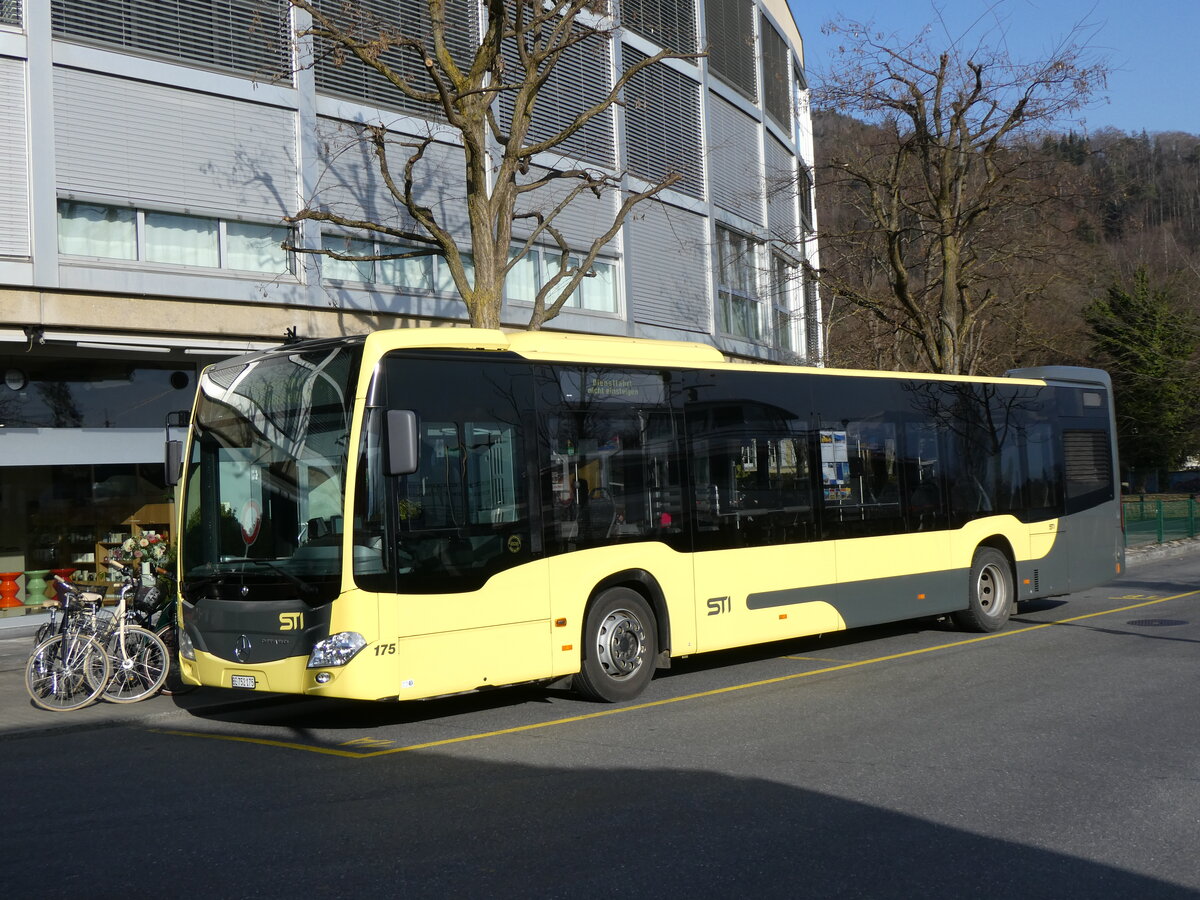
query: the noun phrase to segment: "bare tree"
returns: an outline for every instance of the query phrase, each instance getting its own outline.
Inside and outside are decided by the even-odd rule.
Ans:
[[[902,337],[915,360],[931,371],[954,374],[975,372],[986,353],[986,329],[1000,305],[1044,294],[1056,268],[1045,264],[1055,255],[1045,238],[1065,197],[1048,179],[1033,135],[1084,107],[1105,83],[1108,67],[1078,41],[1085,29],[1079,28],[1044,59],[1022,64],[1002,50],[979,43],[968,51],[964,35],[936,47],[932,27],[905,44],[872,32],[869,26],[841,19],[825,28],[846,38],[838,59],[814,94],[819,108],[863,120],[855,140],[825,144],[821,183],[840,197],[847,211],[839,224],[821,222],[824,290],[862,309],[881,324],[874,331]],[[888,353],[906,356],[896,345]]]
[[[433,206],[423,201],[421,186],[440,177],[426,157],[439,129],[419,137],[398,135],[380,122],[361,130],[387,191],[404,213],[398,221],[375,221],[310,202],[291,221],[315,220],[408,245],[402,252],[363,257],[326,249],[296,248],[340,259],[394,259],[433,254],[444,259],[473,326],[499,328],[505,280],[514,267],[539,243],[552,246],[558,263],[535,295],[528,327],[535,330],[554,317],[590,271],[600,251],[617,233],[633,207],[674,184],[682,175],[676,170],[640,189],[623,189],[620,173],[567,160],[564,165],[537,167],[535,158],[550,153],[569,155],[563,146],[591,122],[621,102],[625,90],[641,71],[663,59],[689,59],[704,54],[664,51],[628,63],[612,85],[595,85],[594,99],[569,122],[549,124],[537,115],[540,94],[565,59],[609,46],[615,25],[604,0],[488,0],[477,44],[468,54],[454,52],[453,25],[447,21],[447,0],[420,0],[403,5],[419,12],[417,24],[401,25],[398,13],[385,19],[373,14],[368,3],[351,0],[289,0],[312,19],[300,35],[312,38],[317,56],[335,65],[354,59],[397,90],[423,117],[443,123],[440,132],[461,144],[469,245]],[[575,246],[556,222],[565,209],[584,196],[610,196],[616,191],[620,200],[607,226],[585,246]],[[514,241],[514,221],[527,226]]]

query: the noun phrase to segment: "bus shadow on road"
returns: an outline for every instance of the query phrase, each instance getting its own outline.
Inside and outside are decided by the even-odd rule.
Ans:
[[[490,688],[437,698],[405,702],[336,700],[283,695],[243,696],[225,690],[228,702],[193,706],[187,711],[196,718],[222,723],[283,727],[297,732],[366,730],[411,724],[428,723],[519,707],[539,708],[553,705],[555,717],[566,714],[585,715],[620,707],[588,700],[571,691],[570,677],[554,682]],[[878,645],[888,639],[928,633],[942,640],[946,634],[964,634],[942,619],[928,617],[694,655],[671,660],[671,668],[661,669],[655,675],[656,682],[667,682],[728,668],[734,681],[741,678],[733,672],[739,667],[793,657],[843,655],[847,663],[884,652]],[[633,706],[650,699],[645,695],[630,702]]]

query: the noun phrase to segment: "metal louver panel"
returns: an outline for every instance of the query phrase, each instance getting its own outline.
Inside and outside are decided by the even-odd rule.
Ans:
[[[797,189],[797,167],[795,158],[785,145],[772,135],[768,134],[765,144],[766,158],[766,189],[768,201],[769,228],[773,236],[783,241],[794,241],[797,237],[796,195]]]
[[[811,271],[806,269],[804,276],[804,319],[806,352],[808,361],[814,363],[820,362],[821,356],[820,308],[816,281]]]
[[[1112,482],[1112,459],[1108,432],[1099,430],[1063,430],[1063,448],[1066,492],[1069,499],[1103,488]]]
[[[797,189],[800,209],[801,225],[806,233],[814,232],[813,211],[813,183],[811,171],[803,161],[799,161],[798,170]]]
[[[439,104],[427,104],[412,99],[383,76],[343,50],[337,50],[319,39],[314,49],[316,57],[315,80],[318,91],[379,107],[399,110],[427,119],[444,119]],[[364,40],[377,39],[381,33],[419,39],[432,51],[433,41],[432,26],[426,3],[419,0],[356,0],[348,4],[341,0],[324,0],[320,5],[339,25]],[[473,2],[451,0],[446,5],[446,41],[452,56],[461,67],[469,67],[478,46],[478,6]],[[412,48],[391,48],[379,57],[417,91],[432,91],[434,87],[423,63],[424,53],[418,53]]]
[[[24,62],[18,59],[0,58],[0,256],[28,257],[30,253],[29,236],[27,133],[25,110]]]
[[[56,37],[107,47],[116,47],[142,55],[230,71],[264,80],[292,79],[290,5],[286,0],[97,0],[52,0],[52,30]]]
[[[752,101],[757,101],[755,61],[754,15],[755,9],[752,0],[705,0],[709,69],[715,75]]]
[[[760,124],[720,97],[709,93],[710,125],[709,157],[710,163],[710,183],[714,202],[723,208],[760,225],[764,224],[762,206],[763,186],[763,168],[758,152]]]
[[[664,48],[682,52],[695,52],[697,48],[697,29],[695,0],[619,0],[620,25]],[[688,60],[693,66],[697,60]]]
[[[598,198],[589,191],[585,191],[574,198],[553,220],[554,226],[575,249],[585,249],[611,226],[619,197],[616,191],[604,191]],[[522,195],[517,199],[517,212],[523,213],[539,210],[548,215],[563,200],[574,185],[575,181],[563,179],[551,182],[536,190]],[[518,237],[528,236],[536,224],[530,219],[516,219],[513,224],[514,234]],[[522,181],[533,181],[547,173],[544,169],[534,167]]]
[[[763,105],[765,110],[784,131],[791,132],[791,93],[789,81],[789,66],[787,45],[783,37],[764,17],[760,19],[762,24],[761,31],[763,79]]]
[[[682,176],[673,189],[699,199],[704,199],[704,175],[701,134],[700,89],[697,83],[660,62],[639,71],[625,87],[625,125],[627,162],[631,173],[653,183],[678,170]],[[623,47],[625,69],[648,57],[629,47]]]
[[[538,95],[528,138],[529,144],[546,140],[567,128],[584,112],[603,99],[612,86],[612,41],[606,35],[598,35],[574,45],[562,54]],[[595,116],[585,125],[551,151],[590,162],[611,165],[615,162],[614,112],[611,106]],[[503,93],[498,100],[498,114],[503,127],[507,128],[511,120],[513,106],[511,94]],[[504,49],[507,72],[516,74],[520,69],[516,48],[508,41]]]
[[[22,22],[22,9],[21,0],[0,0],[0,24],[20,26]]]
[[[392,195],[380,177],[378,163],[360,124],[323,118],[317,120],[322,167],[318,188],[321,208],[355,219],[364,219],[400,228],[419,229],[401,202]],[[462,241],[469,241],[470,228],[465,199],[466,193],[463,152],[461,148],[435,142],[426,147],[424,157],[415,170],[414,196],[417,202],[432,209],[439,223]],[[388,154],[389,164],[394,172],[401,171],[413,151],[403,144],[412,142],[402,134],[396,133]]]
[[[709,270],[708,252],[709,242],[707,221],[703,216],[656,201],[647,201],[634,208],[625,227],[626,266],[630,276],[630,314],[636,323],[663,326],[704,334],[711,330],[712,310],[708,280],[703,274]]]
[[[296,121],[294,112],[286,109],[61,67],[55,69],[55,129],[57,189],[63,193],[90,194],[147,209],[185,207],[194,212],[274,220],[291,212],[287,207],[297,202],[297,174],[294,153]]]

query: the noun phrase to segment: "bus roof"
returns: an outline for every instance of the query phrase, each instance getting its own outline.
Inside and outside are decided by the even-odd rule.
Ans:
[[[992,382],[998,381],[1043,384],[1045,379],[1034,377],[1012,377],[956,376],[922,373],[826,368],[752,362],[729,362],[717,348],[705,343],[586,334],[540,331],[505,332],[487,329],[441,327],[418,329],[390,329],[373,332],[367,339],[377,352],[407,349],[444,349],[506,351],[534,360],[603,364],[658,365],[762,372],[771,370],[865,377],[894,377],[898,375],[931,380]]]
[[[1002,376],[960,376],[911,372],[826,368],[754,362],[729,362],[717,348],[708,344],[690,341],[671,341],[617,336],[541,331],[505,332],[498,330],[463,327],[435,327],[407,329],[382,329],[369,334],[300,342],[253,354],[259,356],[316,344],[365,342],[374,354],[398,350],[437,349],[509,352],[533,360],[615,365],[666,366],[733,371],[815,373],[869,378],[908,377],[922,380],[991,383],[999,382],[1041,385],[1053,381],[1109,385],[1107,374],[1098,369],[1058,366],[1013,370]]]

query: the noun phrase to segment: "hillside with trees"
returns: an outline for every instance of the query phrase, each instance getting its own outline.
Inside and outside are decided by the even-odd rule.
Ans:
[[[1029,162],[1020,189],[1039,201],[996,225],[984,244],[1012,249],[1003,257],[1004,267],[989,269],[995,299],[978,335],[974,371],[989,375],[1024,365],[1069,364],[1106,367],[1114,377],[1123,460],[1141,470],[1177,468],[1200,449],[1200,227],[1200,136],[1182,133],[1134,134],[1107,128],[1085,136],[1074,131],[1020,139],[1004,150]],[[932,367],[908,334],[847,298],[844,285],[859,283],[864,291],[890,273],[863,240],[871,225],[860,214],[861,187],[848,183],[837,160],[851,148],[870,148],[878,137],[878,127],[827,109],[814,115],[820,232],[829,363],[835,365],[928,370]]]
[[[948,39],[944,29],[926,28],[907,41],[841,17],[824,28],[840,40],[834,64],[814,91],[815,168],[827,363],[840,366],[987,375],[1029,365],[1066,364],[1104,367],[1113,376],[1122,458],[1141,471],[1177,467],[1200,454],[1200,167],[1200,137],[1184,133],[1128,134],[1111,128],[1085,133],[1062,129],[1102,96],[1111,66],[1089,46],[1083,25],[1037,58],[1023,61],[1009,54],[1001,29]]]

